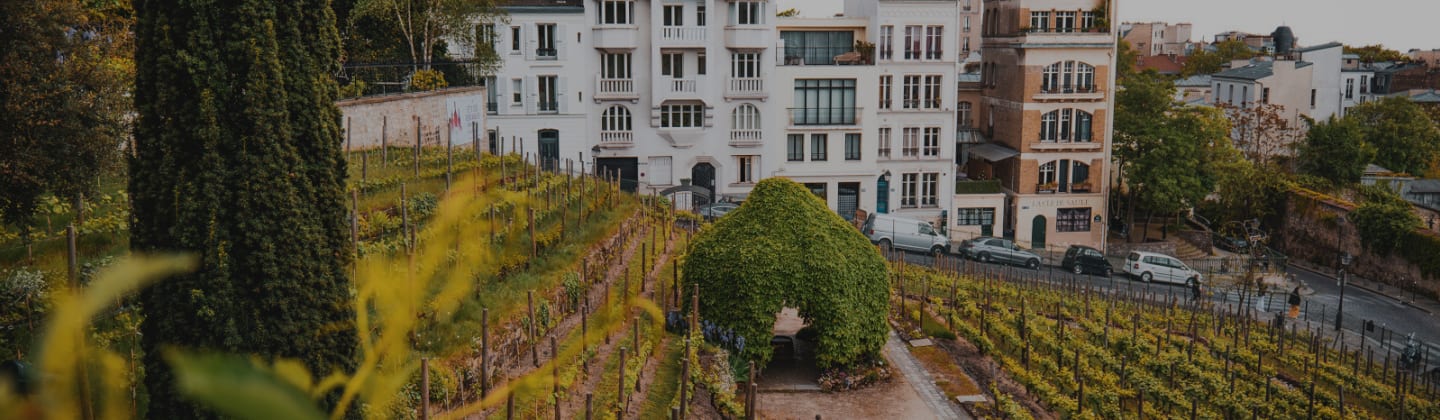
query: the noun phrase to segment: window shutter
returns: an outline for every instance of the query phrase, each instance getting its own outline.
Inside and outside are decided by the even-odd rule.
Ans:
[[[537,104],[539,100],[537,92],[538,86],[538,80],[533,77],[525,77],[522,84],[525,89],[521,96],[526,99],[524,108],[526,114],[534,115],[537,111]]]
[[[568,113],[569,105],[569,101],[566,78],[562,76],[557,76],[556,85],[556,100],[558,103],[558,112],[562,114]]]
[[[526,43],[523,44],[525,60],[533,60],[536,58],[535,51],[538,46],[538,25],[532,24],[522,26]]]
[[[566,29],[566,25],[560,24],[556,24],[554,38],[555,38],[556,58],[558,60],[565,60],[568,40],[567,38],[570,34]]]

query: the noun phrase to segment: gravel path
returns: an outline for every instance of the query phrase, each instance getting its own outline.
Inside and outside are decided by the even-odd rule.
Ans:
[[[887,359],[891,361],[914,390],[924,401],[938,419],[971,419],[968,415],[956,410],[936,385],[928,372],[923,369],[896,334],[892,330],[884,349]]]

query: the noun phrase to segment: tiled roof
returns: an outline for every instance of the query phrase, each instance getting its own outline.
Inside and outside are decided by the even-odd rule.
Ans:
[[[1228,69],[1212,75],[1216,78],[1221,78],[1247,80],[1258,80],[1273,75],[1273,62],[1258,62],[1246,66]]]
[[[1440,93],[1432,89],[1432,90],[1414,95],[1409,97],[1410,100],[1417,103],[1440,103]]]
[[[1137,62],[1136,71],[1153,70],[1161,74],[1176,74],[1180,73],[1188,57],[1184,56],[1171,56],[1160,55],[1156,56],[1142,56],[1137,58]]]
[[[1175,80],[1174,85],[1178,87],[1209,87],[1211,84],[1212,75],[1196,75],[1183,79]]]

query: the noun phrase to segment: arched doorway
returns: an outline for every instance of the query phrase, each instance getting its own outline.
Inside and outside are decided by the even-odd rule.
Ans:
[[[560,154],[558,130],[549,129],[539,130],[538,136],[539,142],[539,151],[538,155],[539,161],[543,169],[549,171],[555,171],[558,167],[558,163]]]
[[[1046,246],[1047,221],[1044,215],[1036,215],[1032,222],[1031,249],[1044,249]]]
[[[714,197],[716,192],[715,185],[716,170],[713,165],[707,162],[702,162],[693,166],[691,175],[692,185],[705,188],[709,190],[712,197]]]

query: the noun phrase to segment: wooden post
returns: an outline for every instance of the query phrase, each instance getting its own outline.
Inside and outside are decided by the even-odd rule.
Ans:
[[[421,401],[420,420],[428,420],[429,416],[429,401],[430,397],[429,380],[430,375],[429,368],[428,358],[422,357],[421,362]]]
[[[447,130],[446,152],[447,156],[446,187],[446,191],[450,190],[452,184],[453,164],[453,140],[450,134],[452,130]]]
[[[382,167],[388,165],[388,116],[382,116],[381,146],[382,162]]]
[[[688,402],[686,386],[690,382],[689,361],[689,341],[688,337],[685,341],[686,348],[684,358],[682,362],[682,371],[680,387],[680,397],[679,418],[684,419]]]
[[[592,410],[593,406],[592,404],[593,394],[587,392],[585,397],[585,401],[584,416],[585,420],[592,420]]]
[[[532,357],[534,367],[539,367],[538,354],[538,346],[537,327],[538,321],[535,316],[534,307],[533,290],[527,292],[527,311],[530,322],[529,334],[531,343]]]
[[[563,395],[560,391],[559,378],[559,371],[560,361],[558,357],[558,349],[555,336],[550,336],[551,361],[552,365],[552,393],[554,396],[554,414],[556,420],[560,420],[561,416],[560,402]]]
[[[623,418],[624,410],[627,400],[625,393],[625,383],[624,379],[626,376],[626,358],[627,350],[624,346],[620,348],[619,371],[619,380],[617,386],[617,397],[619,404],[617,419]]]
[[[404,182],[400,182],[400,204],[402,215],[401,235],[406,247],[407,253],[411,251],[413,246],[410,242],[411,237],[409,233],[410,232],[408,214],[408,206],[406,200],[406,186]]]
[[[480,396],[482,400],[488,395],[489,368],[488,345],[488,308],[482,308],[482,315],[481,340],[481,360],[480,385],[481,389]]]
[[[417,178],[419,177],[419,168],[420,156],[422,151],[421,130],[420,118],[417,116],[413,117],[415,124],[415,140],[413,158],[413,176]]]
[[[69,287],[72,293],[80,294],[80,278],[78,264],[77,233],[74,223],[66,227],[67,249],[67,267]],[[88,368],[82,362],[79,367],[79,379],[82,414],[83,418],[87,420],[94,418],[88,372]],[[79,347],[77,354],[86,355],[86,334],[82,332],[77,332],[77,341]]]
[[[531,258],[532,260],[538,256],[538,243],[535,234],[535,212],[533,208],[527,209],[530,236],[532,243],[532,249]]]
[[[506,408],[506,420],[513,420],[515,416],[514,407],[514,395],[513,391],[507,393]]]
[[[755,405],[755,378],[756,374],[754,361],[750,361],[748,365],[748,377],[746,393],[747,397],[746,402],[746,418],[751,420],[755,419],[756,414]]]

